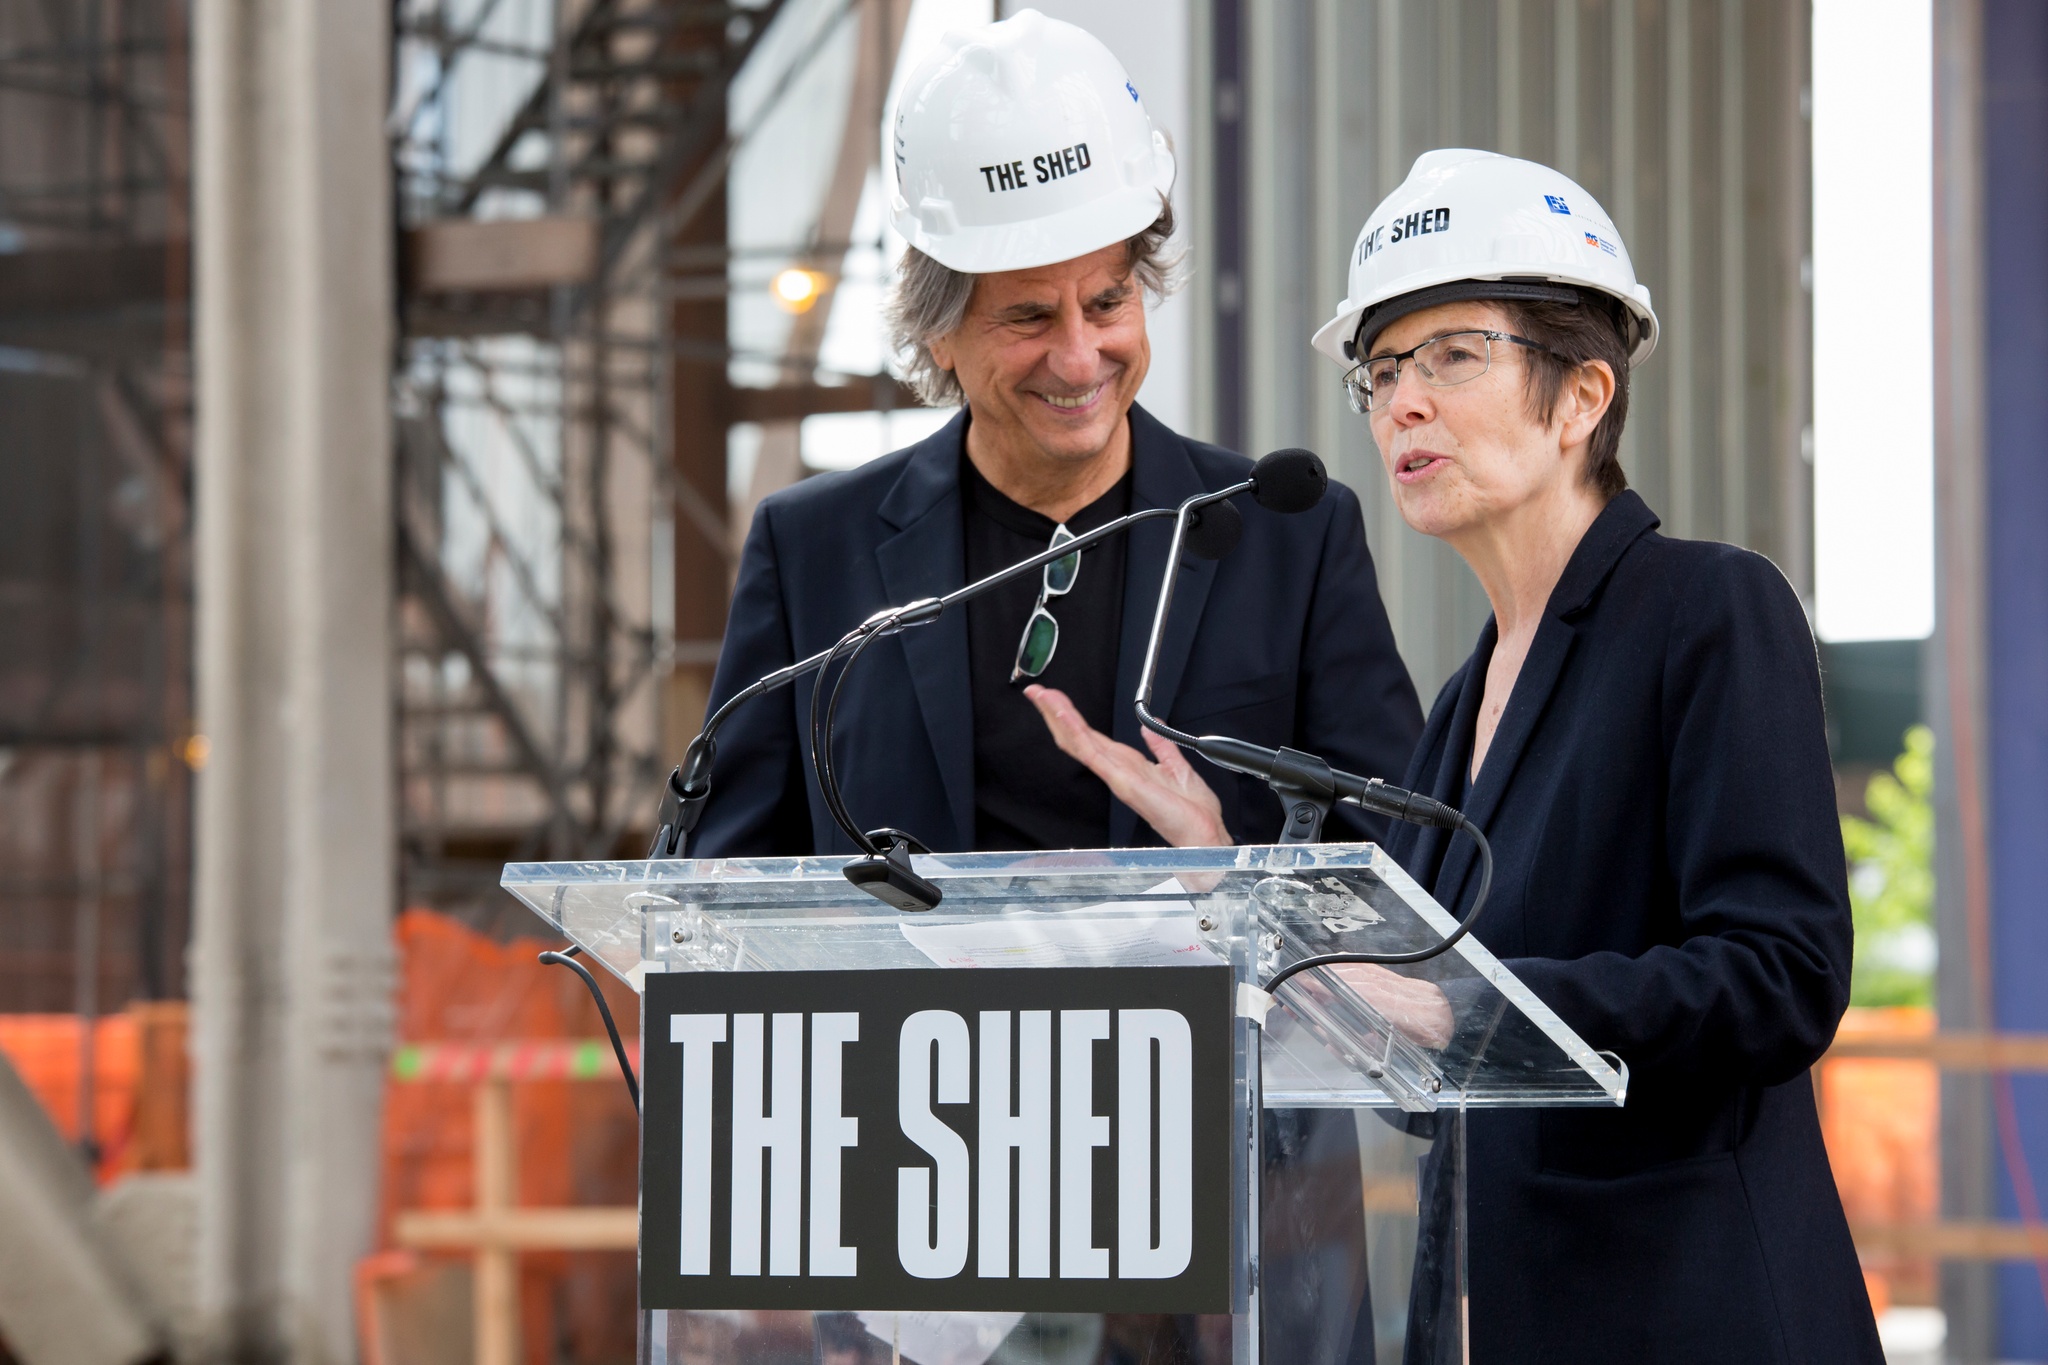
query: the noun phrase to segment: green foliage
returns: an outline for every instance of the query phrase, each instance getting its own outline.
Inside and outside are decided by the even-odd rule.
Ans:
[[[1934,826],[1932,804],[1934,736],[1926,726],[1915,726],[1905,734],[1905,747],[1890,771],[1876,774],[1866,788],[1866,802],[1873,820],[1842,816],[1842,832],[1850,867],[1850,884],[1856,942],[1852,979],[1853,1005],[1932,1005],[1933,997]]]

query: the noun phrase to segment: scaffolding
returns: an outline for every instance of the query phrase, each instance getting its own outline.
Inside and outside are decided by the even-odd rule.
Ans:
[[[394,401],[399,433],[400,683],[403,877],[408,898],[442,903],[482,897],[504,857],[598,858],[622,851],[641,794],[658,781],[658,687],[674,660],[669,621],[656,597],[658,507],[678,504],[664,411],[671,332],[649,279],[688,177],[715,154],[723,136],[725,87],[773,13],[722,5],[642,5],[596,0],[573,16],[514,0],[424,0],[399,10],[394,153],[406,241],[401,344]],[[710,506],[696,509],[722,544],[723,516]]]
[[[8,414],[7,454],[0,462],[0,739],[0,1010],[104,1013],[131,1000],[181,995],[189,908],[191,768],[204,762],[205,740],[191,734],[190,370],[186,7],[181,0],[77,0],[0,8],[0,404]]]
[[[400,685],[403,878],[408,901],[484,913],[506,859],[636,856],[646,843],[658,783],[703,711],[735,555],[725,433],[734,422],[767,419],[793,430],[803,414],[898,407],[905,394],[887,375],[825,375],[818,368],[821,314],[772,354],[734,349],[727,306],[734,282],[762,264],[728,244],[728,173],[750,134],[827,51],[856,43],[845,162],[807,239],[761,255],[815,262],[829,286],[846,252],[855,199],[876,168],[880,103],[902,34],[903,0],[769,0],[724,4],[661,0],[411,0],[399,8],[391,132],[402,217],[401,344],[393,382],[399,437]],[[757,84],[742,125],[732,123],[732,86],[744,69]]]

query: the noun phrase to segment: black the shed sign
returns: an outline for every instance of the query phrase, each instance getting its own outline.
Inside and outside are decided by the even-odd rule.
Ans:
[[[642,1300],[643,1307],[1211,1312],[1230,1311],[1231,1029],[1229,969],[1221,966],[1122,969],[940,970],[649,975],[643,1003]]]

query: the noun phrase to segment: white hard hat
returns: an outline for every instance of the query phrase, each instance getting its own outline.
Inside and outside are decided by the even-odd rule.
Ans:
[[[947,34],[905,81],[895,122],[893,224],[911,245],[951,269],[972,274],[1025,269],[1073,259],[1136,236],[1158,219],[1174,180],[1176,165],[1165,134],[1154,130],[1134,85],[1105,45],[1082,29],[1026,9],[999,23]]]
[[[1632,323],[1623,330],[1631,345],[1631,365],[1640,364],[1653,351],[1659,331],[1648,288],[1637,281],[1627,249],[1605,211],[1581,186],[1547,166],[1484,151],[1445,148],[1419,156],[1405,181],[1376,208],[1359,234],[1349,262],[1348,296],[1313,338],[1315,348],[1347,368],[1363,358],[1374,337],[1396,319],[1436,304],[1474,299],[1578,301],[1580,289],[1596,291],[1616,300]]]

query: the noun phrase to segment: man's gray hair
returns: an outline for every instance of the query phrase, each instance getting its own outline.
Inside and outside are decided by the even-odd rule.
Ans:
[[[965,395],[953,372],[937,364],[930,343],[955,331],[965,319],[977,276],[949,268],[912,246],[906,250],[885,311],[891,343],[903,366],[905,381],[927,406],[940,407],[962,404]],[[1168,246],[1176,225],[1171,203],[1164,203],[1154,223],[1124,242],[1129,273],[1154,301],[1170,294],[1180,286],[1183,250]]]

